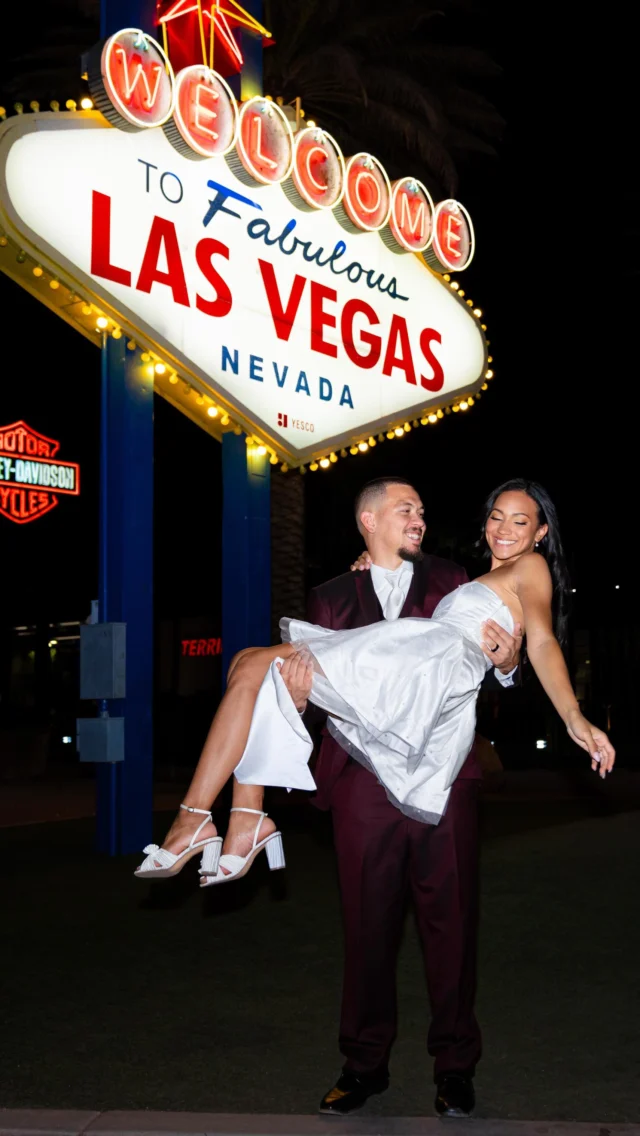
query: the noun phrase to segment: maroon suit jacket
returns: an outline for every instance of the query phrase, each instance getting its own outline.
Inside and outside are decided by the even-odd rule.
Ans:
[[[380,621],[384,618],[369,571],[350,571],[312,590],[309,599],[307,617],[309,622],[334,630],[357,628]],[[424,560],[415,566],[411,584],[400,617],[430,617],[442,598],[469,579],[464,569],[448,560],[426,554]],[[317,788],[314,803],[322,809],[329,809],[333,787],[349,759],[348,754],[325,730],[314,772]],[[482,775],[473,749],[458,776],[462,778],[479,779]]]

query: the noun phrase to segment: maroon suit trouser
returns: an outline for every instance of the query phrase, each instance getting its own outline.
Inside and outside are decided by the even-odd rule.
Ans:
[[[413,899],[423,954],[432,1018],[427,1040],[428,1051],[435,1059],[435,1078],[448,1071],[473,1074],[481,1049],[481,1034],[474,1014],[478,905],[478,780],[458,779],[453,785],[446,813],[437,827],[410,820],[389,802],[381,785],[368,770],[350,759],[334,785],[331,800],[345,934],[345,964],[339,1044],[346,1061],[345,1068],[356,1072],[374,1072],[386,1068],[397,1029],[396,967],[408,891]]]

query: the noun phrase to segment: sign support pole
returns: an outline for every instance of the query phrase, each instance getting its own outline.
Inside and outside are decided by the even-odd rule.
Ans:
[[[267,646],[271,640],[270,616],[271,584],[270,527],[270,468],[268,455],[259,455],[247,446],[243,435],[238,436],[230,432],[223,435],[222,606],[223,669],[225,676],[233,654],[248,646]]]
[[[124,718],[125,749],[123,762],[97,766],[97,849],[112,855],[135,852],[150,841],[152,823],[153,721],[153,380],[147,377],[138,351],[127,351],[125,337],[116,340],[104,334],[102,352],[99,621],[126,623],[126,698],[101,704],[100,714]]]

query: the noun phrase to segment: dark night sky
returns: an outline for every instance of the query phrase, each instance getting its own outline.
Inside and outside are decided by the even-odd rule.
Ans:
[[[603,28],[578,26],[567,11],[543,18],[542,10],[526,10],[505,2],[485,5],[486,20],[474,33],[505,71],[493,94],[508,124],[497,161],[482,158],[463,175],[459,196],[473,213],[478,239],[477,259],[465,282],[467,292],[485,311],[497,376],[485,398],[471,412],[416,431],[406,438],[306,477],[310,582],[343,570],[356,546],[349,502],[362,481],[386,472],[409,476],[423,493],[430,530],[469,538],[484,494],[498,481],[520,474],[545,482],[558,504],[576,586],[593,603],[614,585],[632,582],[626,551],[629,517],[626,467],[633,461],[635,377],[630,339],[638,280],[625,266],[633,261],[632,212],[635,198],[622,144],[613,144],[610,75],[594,65],[596,45],[602,47]],[[20,417],[62,441],[60,456],[83,464],[83,497],[63,502],[48,518],[21,528],[0,518],[5,602],[16,621],[29,617],[40,603],[63,619],[83,614],[96,587],[99,353],[0,275],[0,306],[4,351],[0,422]],[[160,610],[197,614],[210,602],[191,595],[185,583],[205,557],[214,564],[219,536],[220,456],[219,446],[163,403],[156,413],[156,580]],[[182,462],[190,473],[176,484],[171,473]],[[614,92],[618,113],[626,103],[619,85]],[[327,542],[327,528],[344,535]]]

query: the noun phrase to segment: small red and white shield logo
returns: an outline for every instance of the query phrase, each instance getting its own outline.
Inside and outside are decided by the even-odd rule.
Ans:
[[[59,494],[79,496],[79,466],[75,463],[62,462],[56,459],[60,443],[34,430],[23,421],[19,421],[0,428],[0,514],[17,524],[25,524],[46,514],[58,504]]]

